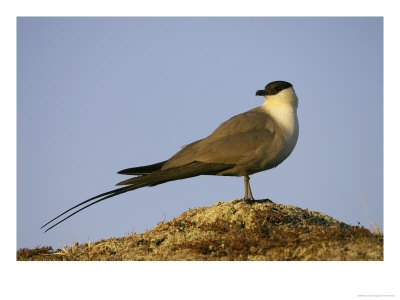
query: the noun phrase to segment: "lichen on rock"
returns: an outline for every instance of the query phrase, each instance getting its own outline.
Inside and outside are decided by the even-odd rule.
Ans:
[[[189,210],[167,223],[161,222],[153,229],[141,234],[134,234],[119,238],[114,238],[77,246],[74,251],[60,251],[45,253],[36,250],[35,255],[25,249],[21,249],[17,254],[17,260],[67,260],[383,260],[383,236],[371,233],[368,229],[361,227],[348,225],[322,213],[283,204],[276,204],[269,200],[248,201],[235,199],[227,203],[221,201],[210,207],[202,207]]]

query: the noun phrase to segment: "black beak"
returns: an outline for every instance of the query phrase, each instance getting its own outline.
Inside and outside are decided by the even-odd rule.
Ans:
[[[259,90],[256,92],[256,96],[263,96],[267,95],[266,91],[264,90]]]

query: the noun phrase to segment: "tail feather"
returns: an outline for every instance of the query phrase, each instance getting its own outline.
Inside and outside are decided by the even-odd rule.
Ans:
[[[99,199],[81,208],[70,214],[45,230],[45,232],[46,232],[63,222],[79,212],[97,203],[107,199],[126,192],[132,190],[139,188],[140,186],[137,187],[133,186],[129,186],[124,188],[115,190],[109,192],[115,192],[109,195]],[[69,211],[73,209],[73,208],[71,208],[63,213],[57,217],[52,220],[54,220],[63,215]],[[87,200],[75,206],[74,208],[77,207],[85,203],[90,200]],[[95,200],[98,197],[94,197]],[[46,226],[45,224],[42,228]],[[48,223],[47,224],[51,223],[51,221]],[[106,194],[108,193],[103,193]]]
[[[202,163],[196,161],[186,165],[153,172],[147,175],[131,178],[118,183],[116,185],[133,185],[146,182],[145,185],[149,186],[153,186],[167,182],[181,179],[193,177],[201,175],[215,175],[225,170],[229,169],[234,166],[230,164],[214,163]]]
[[[41,227],[41,229],[43,228],[54,221],[72,210],[88,202],[99,198],[104,196],[111,195],[107,198],[129,191],[130,186],[127,187],[125,187],[112,190],[98,195],[79,203],[78,204],[63,212],[49,221]],[[45,231],[45,232],[55,226],[55,225]],[[97,202],[98,201],[94,202],[97,203]]]
[[[135,177],[118,183],[117,185],[128,185],[128,186],[116,189],[100,194],[82,202],[63,212],[42,226],[41,228],[43,228],[67,213],[93,200],[95,201],[73,212],[48,228],[44,231],[46,232],[58,225],[79,212],[93,205],[102,201],[126,192],[146,186],[152,186],[171,181],[203,175],[215,175],[233,167],[233,165],[223,164],[210,164],[198,162],[194,162],[184,166],[176,167],[163,170],[158,170],[146,175]],[[154,166],[159,164],[155,164]]]
[[[167,161],[165,161],[154,164],[145,166],[130,168],[119,171],[118,174],[131,175],[142,175],[152,173],[152,172],[160,170],[165,163]]]

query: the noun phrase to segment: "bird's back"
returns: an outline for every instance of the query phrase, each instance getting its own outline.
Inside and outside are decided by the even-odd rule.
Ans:
[[[243,174],[251,174],[264,168],[268,161],[272,160],[282,146],[283,141],[279,141],[279,135],[274,134],[280,130],[277,124],[260,106],[244,113],[235,116],[221,124],[214,132],[204,139],[197,141],[186,146],[180,151],[172,157],[163,165],[163,169],[184,165],[196,161],[207,163],[218,163],[233,164],[237,167],[224,171],[222,175],[226,175],[243,176]]]

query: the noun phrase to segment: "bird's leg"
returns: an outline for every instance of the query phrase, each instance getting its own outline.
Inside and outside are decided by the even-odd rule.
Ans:
[[[254,200],[251,189],[250,184],[250,179],[248,176],[248,181],[247,182],[248,186],[248,190],[249,196],[251,201],[255,201]]]
[[[248,184],[249,178],[248,176],[244,176],[244,181],[245,191],[244,200],[248,200]]]
[[[250,184],[250,179],[248,175],[245,175],[244,177],[245,191],[245,195],[244,200],[251,200],[253,201],[254,199],[251,191]]]

